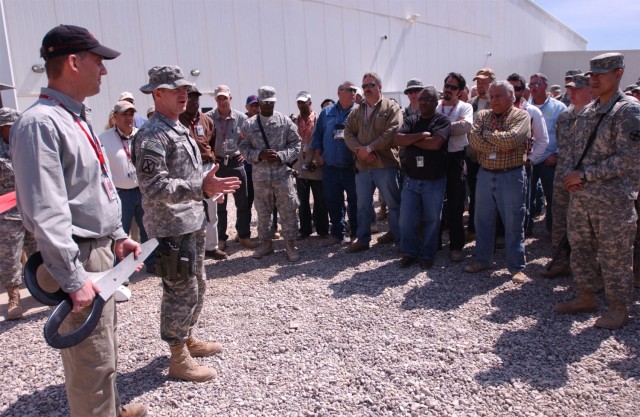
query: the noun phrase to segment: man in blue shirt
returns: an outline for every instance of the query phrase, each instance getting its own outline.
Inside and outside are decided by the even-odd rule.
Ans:
[[[346,81],[338,87],[338,102],[323,109],[320,114],[312,137],[312,146],[317,164],[323,166],[323,180],[325,201],[329,214],[331,224],[330,239],[326,245],[330,246],[342,243],[345,236],[344,205],[344,193],[346,192],[348,205],[351,239],[355,239],[357,228],[357,203],[353,154],[347,146],[344,140],[344,131],[346,119],[352,110],[356,108],[355,99],[357,88],[353,83]]]
[[[544,153],[535,160],[531,161],[533,165],[531,180],[531,189],[530,206],[534,207],[536,185],[539,179],[541,181],[547,205],[545,216],[546,229],[551,232],[552,218],[553,183],[557,161],[556,126],[558,118],[562,112],[566,109],[566,106],[561,102],[548,96],[546,92],[548,85],[548,79],[544,74],[536,73],[531,76],[529,85],[531,93],[531,103],[535,105],[543,114],[545,120],[549,138],[549,143]]]

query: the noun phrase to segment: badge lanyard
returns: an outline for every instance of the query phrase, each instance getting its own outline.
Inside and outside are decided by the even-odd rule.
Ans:
[[[109,177],[107,168],[103,153],[100,148],[101,146],[97,138],[93,133],[91,126],[87,123],[91,132],[91,136],[80,122],[80,118],[76,115],[60,102],[54,98],[45,94],[40,94],[39,98],[48,100],[66,110],[72,117],[75,123],[78,125],[85,135],[96,155],[100,165],[102,174],[102,182],[109,199],[112,201],[116,199],[117,193],[114,186]]]
[[[115,131],[119,137],[128,162],[129,170],[128,177],[136,181],[137,181],[137,175],[136,177],[135,167],[131,159],[131,153],[128,144],[131,144],[131,139],[124,137],[122,133],[121,133],[116,126]]]

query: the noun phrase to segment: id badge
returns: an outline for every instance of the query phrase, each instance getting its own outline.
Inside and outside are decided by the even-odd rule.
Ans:
[[[129,178],[137,183],[137,175],[135,170],[130,170],[128,174],[128,176]]]
[[[235,141],[232,139],[228,139],[224,141],[224,151],[227,152],[234,152],[235,150]]]
[[[197,125],[196,128],[196,132],[197,136],[204,136],[204,129],[202,125]]]
[[[339,124],[335,126],[334,131],[334,140],[344,140],[344,131],[345,127],[343,124]]]
[[[424,166],[424,156],[416,156],[416,166],[419,168],[423,168]]]
[[[103,173],[102,176],[102,183],[110,201],[114,201],[117,197],[117,192],[111,180],[108,175]]]
[[[495,152],[491,152],[488,156],[489,159],[494,160],[497,158],[497,153]]]

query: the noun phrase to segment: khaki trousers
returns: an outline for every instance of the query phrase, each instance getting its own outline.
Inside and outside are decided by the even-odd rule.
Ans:
[[[75,346],[60,351],[64,368],[65,386],[72,417],[115,417],[121,409],[116,383],[117,346],[116,327],[116,310],[113,296],[105,305],[99,322],[95,330],[87,339]],[[95,241],[79,243],[81,261],[88,272],[100,272],[113,268],[114,256],[111,248],[112,240],[108,238],[102,238]],[[69,332],[80,326],[86,319],[90,311],[90,306],[77,313],[70,313],[60,326],[61,333]]]

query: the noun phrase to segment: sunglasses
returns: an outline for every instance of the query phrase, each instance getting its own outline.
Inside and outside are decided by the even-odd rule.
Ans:
[[[275,104],[275,102],[271,101],[263,101],[259,102],[260,105],[267,106],[274,106]]]
[[[372,82],[372,83],[363,84],[362,86],[361,86],[363,90],[368,88],[372,88],[378,85],[377,84],[377,83]]]
[[[340,87],[339,90],[340,91],[347,91],[351,93],[356,93],[357,91],[357,89],[353,88]]]
[[[524,87],[522,86],[513,86],[514,90],[519,92],[520,91],[524,90]]]
[[[535,81],[537,82],[532,82],[528,85],[531,86],[537,87],[543,84],[543,82],[539,81]]]
[[[444,85],[445,90],[446,89],[454,90],[458,90],[460,89],[459,86],[453,85],[446,83]]]

